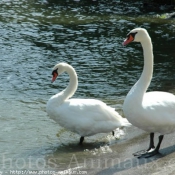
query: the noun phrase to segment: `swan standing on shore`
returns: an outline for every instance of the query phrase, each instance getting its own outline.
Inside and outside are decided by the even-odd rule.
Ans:
[[[108,106],[101,101],[93,99],[79,99],[75,98],[70,99],[74,94],[77,88],[78,84],[78,80],[77,75],[73,67],[66,63],[60,63],[55,65],[52,72],[53,77],[52,82],[56,81],[57,76],[63,73],[63,72],[67,72],[70,78],[70,82],[66,89],[50,98],[47,104],[46,110],[48,114],[51,118],[62,126],[71,131],[77,133],[81,136],[80,141],[81,145],[85,136],[89,136],[94,135],[98,133],[105,133],[110,132],[117,128],[128,126],[132,125],[126,119],[121,117],[115,110],[115,109]]]
[[[135,156],[142,157],[150,157],[159,153],[159,149],[164,136],[164,135],[175,131],[175,96],[171,93],[155,91],[145,93],[150,84],[152,78],[153,70],[153,55],[151,38],[146,30],[142,28],[137,28],[132,30],[131,30],[123,44],[126,45],[133,41],[141,43],[143,49],[144,61],[144,66],[143,71],[139,79],[131,89],[127,95],[124,102],[123,108],[124,114],[128,121],[135,126],[144,130],[150,133],[150,144],[148,149],[144,151],[140,151],[134,154]],[[156,147],[154,145],[154,132],[160,133],[159,141]]]

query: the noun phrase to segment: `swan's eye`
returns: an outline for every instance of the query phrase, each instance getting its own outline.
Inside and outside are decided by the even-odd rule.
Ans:
[[[127,36],[127,37],[129,40],[134,40],[135,36],[137,33],[137,32],[133,33],[129,33]],[[133,39],[131,39],[131,38],[132,38]]]
[[[52,75],[57,74],[58,76],[58,68],[52,71]]]
[[[134,38],[136,37],[134,36],[138,33],[136,32],[134,33],[130,33],[130,35]]]
[[[134,33],[130,33],[127,35],[127,39],[125,41],[124,45],[126,45],[133,41],[134,41],[135,35],[138,33],[136,32]]]
[[[58,68],[55,70],[53,70],[52,75],[53,75],[52,80],[53,83],[56,79],[58,75],[58,71],[57,73]]]

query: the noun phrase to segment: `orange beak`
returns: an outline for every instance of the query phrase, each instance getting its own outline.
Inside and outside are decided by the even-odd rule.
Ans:
[[[58,74],[54,72],[52,79],[51,83],[52,82],[53,83],[56,79],[58,75]]]
[[[131,34],[128,36],[129,37],[125,39],[123,43],[123,46],[126,46],[127,45],[134,40],[133,36]]]

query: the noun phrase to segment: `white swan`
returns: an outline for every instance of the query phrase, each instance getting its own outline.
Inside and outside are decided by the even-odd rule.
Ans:
[[[125,117],[127,118],[129,122],[137,127],[142,129],[150,133],[150,144],[148,150],[138,152],[133,155],[140,157],[149,157],[159,153],[159,149],[164,136],[164,135],[175,131],[175,96],[171,93],[155,91],[146,93],[147,88],[148,88],[152,78],[153,68],[153,55],[151,38],[146,30],[142,28],[137,28],[132,30],[131,30],[123,44],[126,45],[133,41],[140,42],[143,48],[144,60],[144,66],[143,71],[139,79],[129,92],[126,97],[123,105],[123,109]],[[160,133],[159,141],[155,149],[154,144],[154,132]]]
[[[56,81],[57,76],[63,73],[63,72],[67,72],[70,78],[70,82],[66,89],[50,98],[47,104],[46,110],[48,114],[51,118],[62,126],[73,132],[77,133],[81,136],[80,141],[81,145],[85,136],[90,136],[99,133],[106,133],[112,131],[119,127],[128,126],[132,125],[126,119],[121,117],[115,110],[115,109],[108,106],[101,101],[93,99],[70,99],[76,91],[78,84],[78,80],[76,72],[72,66],[65,63],[60,63],[55,65],[53,69],[52,76],[53,74],[52,82]]]

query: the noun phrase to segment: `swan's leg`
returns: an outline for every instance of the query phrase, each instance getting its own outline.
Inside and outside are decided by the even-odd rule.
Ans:
[[[146,150],[147,152],[153,149],[155,149],[154,142],[154,133],[150,133],[150,141],[149,148]]]
[[[115,132],[113,130],[112,133],[113,137],[115,134]]]
[[[150,133],[150,141],[149,148],[146,150],[142,150],[132,154],[135,156],[140,156],[144,154],[153,149],[155,149],[154,142],[154,133]]]
[[[160,146],[164,137],[164,135],[160,135],[159,137],[159,141],[155,149],[153,150],[151,150],[144,154],[139,157],[140,158],[146,158],[151,157],[157,154],[159,154],[159,152]]]
[[[79,145],[83,145],[82,144],[84,140],[84,137],[82,136],[81,135]]]
[[[159,137],[159,141],[157,146],[155,150],[157,150],[159,153],[160,146],[164,137],[164,135],[160,135]]]

